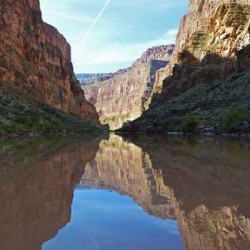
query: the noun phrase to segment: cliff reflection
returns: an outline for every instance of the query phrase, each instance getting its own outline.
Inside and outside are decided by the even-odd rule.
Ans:
[[[250,144],[246,142],[203,138],[161,138],[153,137],[123,138],[111,134],[109,139],[90,138],[76,139],[72,138],[52,139],[0,140],[0,248],[6,250],[39,250],[44,242],[54,237],[60,228],[64,227],[71,219],[71,206],[74,188],[77,183],[80,188],[95,188],[115,190],[119,193],[129,195],[148,213],[158,217],[177,220],[184,245],[187,250],[214,249],[250,249],[250,158],[249,154]]]
[[[112,134],[110,139],[101,142],[95,160],[86,165],[85,172],[80,184],[83,187],[91,187],[115,189],[120,193],[129,195],[149,213],[164,218],[177,219],[184,244],[186,249],[250,249],[250,158],[249,153],[250,145],[245,142],[204,138],[170,138],[166,139],[145,137],[123,139]]]
[[[93,159],[98,148],[99,140],[91,138],[75,139],[77,138],[65,138],[63,139],[53,138],[43,139],[16,139],[0,140],[0,244],[0,248],[6,250],[36,250],[41,249],[42,244],[57,234],[58,230],[64,226],[70,219],[74,185],[78,183],[84,171],[84,167],[87,162]]]

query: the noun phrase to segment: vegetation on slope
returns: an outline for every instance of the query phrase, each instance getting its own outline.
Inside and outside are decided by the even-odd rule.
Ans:
[[[131,124],[124,126],[123,131],[161,132],[168,132],[172,131],[179,132],[209,132],[222,133],[224,132],[233,133],[237,132],[250,133],[250,71],[243,71],[243,72],[235,73],[230,76],[224,81],[217,81],[211,84],[202,84],[196,85],[176,96],[172,96],[160,104],[156,103],[140,118]]]
[[[26,101],[22,101],[18,99],[13,95],[7,94],[0,91],[0,134],[11,133],[23,134],[30,133],[68,133],[72,132],[77,133],[96,133],[101,131],[101,127],[95,126],[91,124],[84,119],[74,115],[70,115],[61,110],[55,108],[47,104],[43,103],[34,104]]]

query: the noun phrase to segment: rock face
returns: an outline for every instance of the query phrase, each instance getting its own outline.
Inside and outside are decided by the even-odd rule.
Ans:
[[[175,45],[170,45],[168,46],[161,46],[152,48],[147,51],[129,68],[121,70],[115,73],[113,77],[105,81],[98,81],[83,87],[86,95],[86,99],[90,101],[95,107],[100,116],[100,120],[102,124],[108,124],[112,130],[119,128],[128,121],[134,120],[140,116],[144,110],[148,109],[148,103],[155,81],[155,73],[157,70],[166,66],[170,59]]]
[[[214,53],[223,58],[234,60],[236,57],[236,51],[246,45],[250,43],[250,38],[249,29],[250,25],[249,16],[249,0],[190,0],[188,14],[182,18],[177,36],[176,45],[171,62],[165,70],[165,74],[157,83],[155,87],[155,92],[161,92],[164,87],[162,79],[168,77],[172,72],[173,74],[175,64],[180,64],[182,61],[180,54],[187,50],[196,59],[192,62],[189,62],[188,65],[190,68],[196,65],[203,60],[206,55]],[[231,73],[230,68],[232,71],[232,65],[230,65],[227,73]],[[216,75],[221,75],[219,71]]]
[[[250,111],[249,95],[250,67],[249,61],[250,51],[250,2],[247,0],[225,0],[221,1],[217,0],[213,1],[207,0],[191,0],[189,6],[189,12],[182,20],[177,37],[176,46],[171,60],[168,66],[157,73],[156,81],[154,88],[151,105],[151,109],[131,125],[130,130],[149,130],[153,133],[154,127],[162,131],[170,128],[170,120],[182,119],[189,115],[194,115],[206,123],[214,126],[220,122],[223,118],[221,113],[226,113],[231,106],[243,107]],[[147,124],[148,128],[145,128],[143,124]]]
[[[71,60],[71,51],[70,46],[62,35],[53,27],[43,22],[39,4],[39,0],[1,0],[0,6],[0,87],[4,92],[13,93],[26,100],[50,104],[69,113],[84,117],[91,122],[98,123],[98,116],[93,106],[86,101],[82,90],[74,75]]]

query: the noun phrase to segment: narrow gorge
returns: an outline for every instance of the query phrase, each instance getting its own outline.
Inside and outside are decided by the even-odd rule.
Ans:
[[[95,106],[100,118],[101,124],[108,124],[111,130],[117,129],[122,127],[122,125],[129,121],[132,121],[141,116],[144,111],[147,110],[150,102],[151,93],[152,93],[156,76],[156,71],[166,66],[170,60],[175,45],[167,45],[165,46],[160,46],[149,49],[129,68],[120,70],[107,79],[94,80],[83,86],[86,95],[86,99],[91,102]]]
[[[0,2],[0,93],[1,97],[0,106],[0,130],[3,129],[18,131],[47,129],[48,131],[52,130],[67,129],[73,130],[74,124],[78,123],[83,126],[89,127],[88,123],[99,124],[99,119],[94,107],[85,100],[84,93],[75,77],[71,60],[71,47],[63,36],[52,26],[44,22],[43,23],[39,0],[5,0]]]

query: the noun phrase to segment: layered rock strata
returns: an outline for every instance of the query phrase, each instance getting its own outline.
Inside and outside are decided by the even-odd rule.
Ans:
[[[155,92],[160,93],[164,88],[162,79],[166,78],[174,72],[174,65],[182,63],[182,59],[180,55],[184,51],[191,53],[195,60],[187,64],[190,68],[196,66],[203,60],[206,55],[215,53],[217,55],[232,61],[236,58],[237,50],[250,43],[250,19],[249,0],[190,0],[188,13],[182,18],[177,36],[175,49],[170,63],[164,71],[162,78],[157,81],[155,85]],[[227,74],[231,72],[233,65],[229,65]],[[220,72],[215,72],[219,75],[220,75]]]
[[[232,0],[218,1],[199,0],[190,2],[188,14],[182,20],[177,37],[176,46],[171,60],[168,66],[157,73],[157,77],[152,96],[151,108],[141,116],[142,117],[125,128],[131,131],[140,130],[163,132],[172,129],[173,125],[184,123],[186,118],[191,115],[197,117],[200,122],[211,127],[215,127],[219,124],[219,130],[223,131],[223,122],[225,114],[230,112],[230,107],[238,107],[250,110],[249,96],[250,86],[250,66],[249,62],[250,50],[250,2],[247,0]]]
[[[131,68],[120,70],[114,74],[114,76],[105,81],[96,81],[83,87],[87,99],[95,106],[100,118],[101,123],[109,125],[111,129],[115,129],[119,128],[128,121],[131,121],[139,117],[148,107],[148,101],[154,86],[155,78],[155,74],[157,70],[166,66],[170,59],[174,48],[173,44],[168,46],[161,46],[152,48],[147,51],[133,64]]]
[[[84,93],[75,77],[71,60],[71,50],[70,46],[62,35],[52,26],[43,22],[39,4],[39,0],[4,0],[0,2],[0,89],[5,92],[13,93],[26,100],[36,102],[46,103],[72,114],[83,117],[92,122],[98,123],[98,116],[93,106],[85,100]]]

